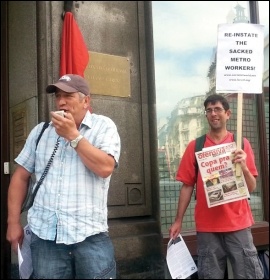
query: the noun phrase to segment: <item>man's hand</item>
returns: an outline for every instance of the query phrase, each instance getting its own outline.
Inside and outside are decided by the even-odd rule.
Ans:
[[[16,253],[18,253],[18,243],[21,247],[23,241],[24,235],[24,231],[20,223],[15,223],[17,224],[8,224],[6,237],[9,242],[10,242],[12,250]]]
[[[241,149],[238,149],[234,151],[233,154],[234,158],[233,156],[233,163],[240,163],[241,165],[242,170],[245,170],[247,168],[246,164],[246,160],[247,156],[245,152]]]
[[[170,238],[174,239],[180,234],[181,230],[181,222],[175,221],[171,226],[169,230],[169,232]]]
[[[70,141],[76,138],[79,134],[75,121],[71,113],[67,113],[67,112],[64,113],[64,117],[52,111],[51,114],[52,118],[51,119],[54,126],[57,134],[62,137],[66,139],[68,141]]]

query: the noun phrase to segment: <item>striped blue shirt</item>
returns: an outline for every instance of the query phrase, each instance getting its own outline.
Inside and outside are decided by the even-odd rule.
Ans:
[[[108,231],[107,216],[107,198],[110,180],[111,176],[105,178],[101,178],[85,167],[77,153],[64,138],[60,137],[60,143],[48,173],[38,191],[32,208],[28,212],[28,222],[32,231],[41,238],[47,240],[56,240],[57,243],[72,244],[83,241],[87,237],[102,232]],[[53,151],[58,136],[52,124],[50,124],[43,134],[36,149],[35,143],[44,123],[40,123],[31,131],[21,152],[15,160],[18,164],[22,166],[30,172],[35,173],[37,181],[39,180]],[[121,146],[120,139],[116,126],[110,118],[100,115],[92,114],[87,112],[79,128],[80,133],[94,146],[113,156],[117,167],[119,159]]]

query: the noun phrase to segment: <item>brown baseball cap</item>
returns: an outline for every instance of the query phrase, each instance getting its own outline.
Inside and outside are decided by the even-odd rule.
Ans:
[[[85,79],[79,75],[73,74],[66,74],[61,77],[56,83],[48,85],[46,88],[46,92],[49,93],[55,93],[57,88],[65,92],[71,93],[76,92],[80,92],[86,95],[90,95],[89,87]]]

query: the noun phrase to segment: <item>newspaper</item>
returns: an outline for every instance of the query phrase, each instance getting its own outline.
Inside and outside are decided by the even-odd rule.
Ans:
[[[207,203],[209,208],[227,203],[244,199],[249,198],[250,196],[243,173],[239,176],[236,177],[235,172],[235,164],[232,163],[233,156],[232,152],[236,150],[236,142],[230,142],[232,143],[223,144],[205,148],[201,151],[195,153],[199,168],[202,177]]]
[[[185,279],[197,271],[197,267],[184,241],[181,235],[179,234],[177,238],[175,240],[171,239],[168,243],[167,248],[167,255],[166,257],[168,268],[170,272],[172,279]]]

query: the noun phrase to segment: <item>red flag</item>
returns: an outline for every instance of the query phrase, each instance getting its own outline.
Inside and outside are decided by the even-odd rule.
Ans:
[[[89,55],[87,47],[84,41],[83,37],[77,24],[72,13],[67,11],[65,14],[62,32],[61,58],[60,61],[60,77],[66,74],[76,74],[80,75],[84,78],[84,72],[88,63],[89,59]]]

